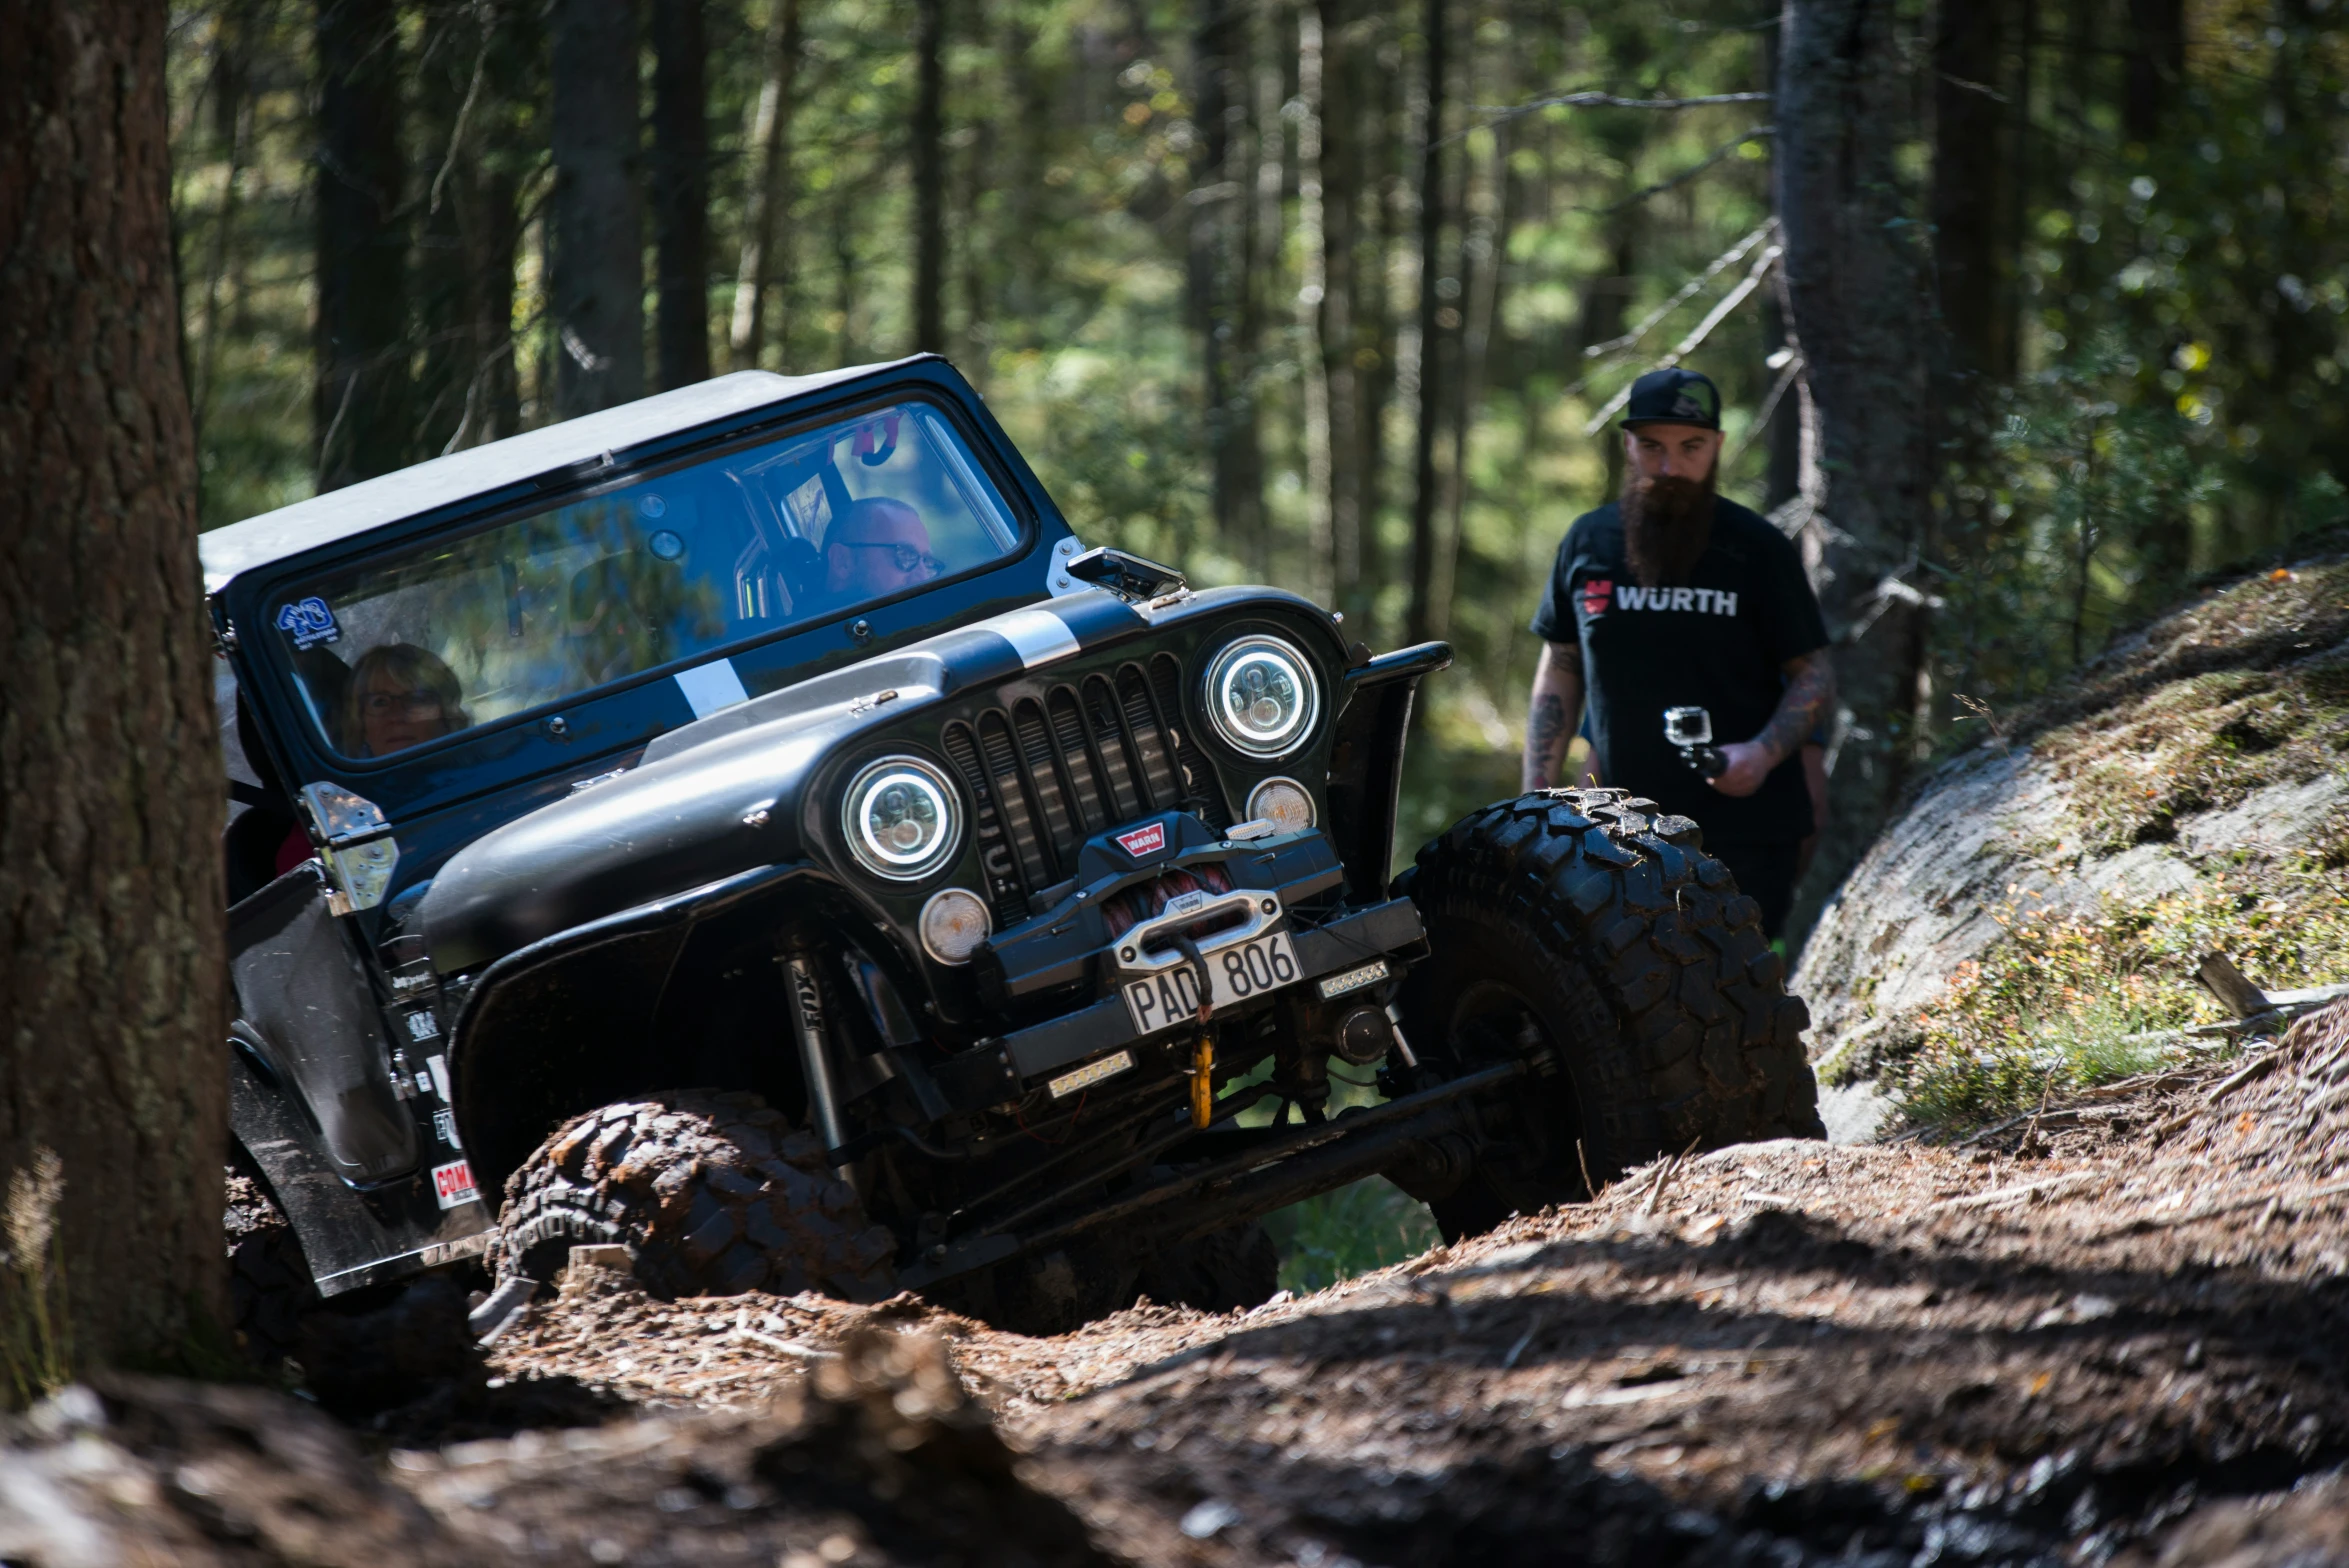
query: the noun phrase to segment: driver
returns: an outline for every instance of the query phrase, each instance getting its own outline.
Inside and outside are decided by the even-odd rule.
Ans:
[[[919,513],[907,503],[885,498],[867,498],[847,505],[828,532],[824,549],[826,602],[834,607],[881,598],[936,578],[943,564],[931,550],[930,535]]]
[[[386,756],[470,726],[471,719],[461,705],[461,687],[451,668],[435,654],[409,643],[392,643],[370,649],[352,667],[345,703],[343,734],[357,756]]]

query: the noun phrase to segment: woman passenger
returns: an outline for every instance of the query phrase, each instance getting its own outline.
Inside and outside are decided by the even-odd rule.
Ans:
[[[436,655],[412,644],[396,643],[373,647],[354,664],[348,686],[342,725],[343,738],[355,756],[386,756],[468,727],[472,721],[461,705],[461,687],[452,670]]]

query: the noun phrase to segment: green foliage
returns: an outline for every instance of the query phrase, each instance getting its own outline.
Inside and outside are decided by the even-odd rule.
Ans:
[[[949,10],[946,67],[947,342],[1083,536],[1178,562],[1202,584],[1257,580],[1326,593],[1374,648],[1405,640],[1412,589],[1422,385],[1429,385],[1432,626],[1460,655],[1419,707],[1397,851],[1513,788],[1535,640],[1526,627],[1560,535],[1614,487],[1613,431],[1585,428],[1632,375],[1689,335],[1746,269],[1701,275],[1772,210],[1766,105],[1722,104],[1671,113],[1535,102],[1581,86],[1657,98],[1766,89],[1773,4],[1736,0],[1654,6],[1451,8],[1454,72],[1433,190],[1421,190],[1422,9],[1370,4],[1333,35],[1321,118],[1324,194],[1352,189],[1353,337],[1323,343],[1308,273],[1297,8],[1232,6],[1227,70],[1209,80],[1197,9],[1073,0],[997,0]],[[2329,1],[2197,4],[2183,73],[2165,82],[2152,132],[2123,123],[2134,35],[2107,0],[2049,0],[2008,47],[1998,99],[2022,119],[1999,273],[2011,282],[2017,368],[2002,381],[1940,382],[1945,445],[1927,550],[1905,578],[1943,601],[1931,624],[1934,704],[1916,749],[1973,733],[1956,694],[2010,713],[2207,572],[2349,516],[2349,214],[2338,169],[2349,43]],[[174,199],[208,527],[299,499],[313,483],[314,14],[285,0],[184,5],[170,34]],[[418,459],[450,443],[459,389],[510,363],[515,425],[546,423],[556,335],[546,312],[549,96],[543,7],[404,0],[401,213],[411,226]],[[799,372],[905,353],[912,321],[911,28],[883,0],[807,0],[765,368]],[[756,152],[750,131],[779,0],[708,0],[712,352],[723,367]],[[1723,492],[1759,506],[1785,497],[1799,387],[1759,426],[1781,340],[1763,288],[1688,356],[1723,386],[1730,451]],[[1337,364],[1374,406],[1360,428],[1361,576],[1340,586],[1317,526],[1310,391]],[[504,341],[454,336],[451,257],[481,243],[460,193],[509,191],[517,239]],[[1209,415],[1250,432],[1263,526],[1217,513]],[[1921,249],[1935,151],[1923,116],[1886,126]],[[1919,107],[1945,78],[1915,8],[1901,8]],[[1206,408],[1205,337],[1223,331],[1230,405]],[[1431,196],[1442,214],[1434,276],[1421,277],[1416,215]],[[1238,275],[1219,328],[1207,303],[1218,267]],[[1420,341],[1423,287],[1440,337]]]
[[[2016,260],[2024,299],[2022,372],[2011,385],[1982,384],[1953,410],[1958,441],[1947,481],[1939,590],[1950,601],[1935,646],[1940,688],[2002,706],[2054,689],[2113,632],[2158,610],[2201,572],[2264,554],[2349,516],[2338,474],[2349,469],[2349,400],[2338,394],[2349,362],[2349,210],[2337,197],[2341,91],[2349,82],[2349,42],[2316,5],[2297,12],[2229,2],[2195,10],[2185,76],[2162,92],[2160,134],[2134,141],[2121,121],[2120,59],[2062,51],[2043,61],[2038,86],[2050,142],[2066,142],[2058,184],[2026,192],[2031,209]]]
[[[1429,1210],[1382,1178],[1371,1176],[1271,1215],[1266,1224],[1281,1252],[1280,1286],[1301,1295],[1415,1257],[1442,1240]]]
[[[2050,918],[2021,899],[1996,918],[2006,933],[1981,959],[1961,965],[1940,1002],[1913,1021],[1921,1042],[1888,1069],[1886,1080],[1911,1123],[1955,1127],[1990,1121],[2078,1089],[2127,1077],[2183,1056],[2188,1048],[2133,1041],[2129,1036],[2221,1021],[2223,1010],[2190,978],[2203,953],[2223,951],[2266,989],[2288,989],[2349,976],[2349,894],[2336,875],[2315,866],[2260,875],[2222,874],[2168,897],[2135,903],[2111,898],[2094,914]]]

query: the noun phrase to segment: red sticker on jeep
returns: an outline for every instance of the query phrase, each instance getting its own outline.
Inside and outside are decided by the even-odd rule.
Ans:
[[[466,1203],[478,1201],[480,1196],[470,1171],[469,1161],[460,1160],[432,1168],[438,1205],[444,1210]]]
[[[1116,842],[1131,856],[1137,859],[1161,851],[1167,842],[1164,822],[1154,822],[1143,827],[1116,835]]]

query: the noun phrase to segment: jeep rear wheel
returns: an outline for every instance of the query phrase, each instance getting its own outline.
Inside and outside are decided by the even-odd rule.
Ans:
[[[1399,998],[1406,1039],[1429,1065],[1454,1073],[1524,1058],[1538,1064],[1534,1089],[1490,1113],[1486,1139],[1458,1187],[1425,1196],[1448,1238],[1484,1229],[1511,1213],[1587,1197],[1588,1187],[1658,1155],[1777,1137],[1823,1137],[1813,1077],[1800,1042],[1809,1014],[1784,988],[1784,966],[1762,935],[1758,905],[1737,891],[1726,866],[1703,853],[1697,825],[1619,790],[1562,790],[1526,796],[1471,815],[1424,849],[1401,883],[1426,922],[1432,954],[1409,974]]]
[[[274,1375],[299,1343],[303,1318],[321,1303],[310,1270],[291,1227],[249,1156],[240,1147],[226,1169],[224,1229],[228,1256],[233,1333],[239,1349],[260,1370]]]
[[[894,1291],[893,1237],[869,1222],[855,1191],[831,1173],[820,1144],[752,1094],[678,1090],[601,1108],[566,1121],[509,1179],[501,1222],[498,1278],[552,1281],[575,1244],[619,1243],[633,1250],[635,1274],[649,1291],[664,1297],[814,1290],[856,1302],[882,1299]]]

